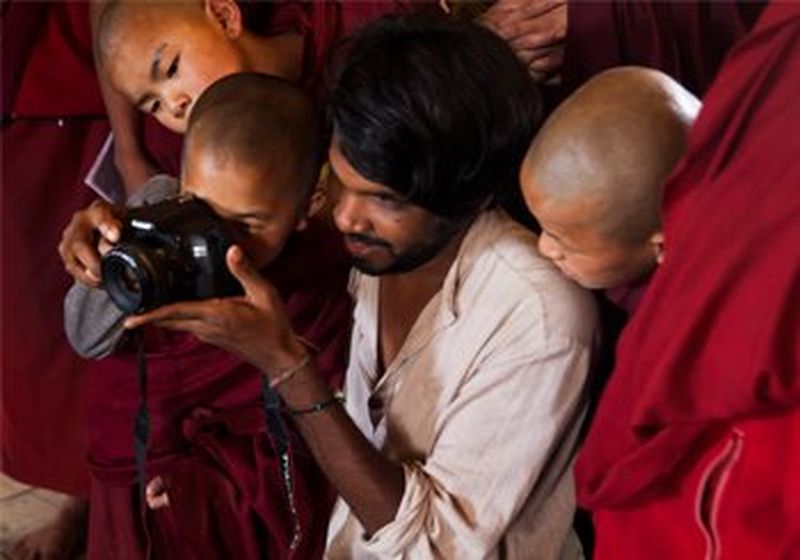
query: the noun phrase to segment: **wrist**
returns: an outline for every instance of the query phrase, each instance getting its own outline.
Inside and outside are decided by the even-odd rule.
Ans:
[[[313,359],[309,364],[285,381],[278,385],[276,389],[288,410],[302,410],[316,403],[329,400],[334,394],[317,372]]]
[[[313,362],[316,351],[310,344],[306,343],[299,337],[293,335],[275,351],[271,352],[268,360],[261,369],[264,375],[270,383],[276,382],[287,371],[297,367],[304,361],[309,363]]]

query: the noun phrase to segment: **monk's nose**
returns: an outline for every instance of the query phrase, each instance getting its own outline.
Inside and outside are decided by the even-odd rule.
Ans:
[[[185,119],[188,115],[189,110],[191,103],[191,98],[185,94],[178,94],[170,100],[170,111],[175,119]]]

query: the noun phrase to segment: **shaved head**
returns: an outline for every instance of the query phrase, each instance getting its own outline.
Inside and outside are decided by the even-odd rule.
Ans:
[[[307,223],[311,194],[319,174],[324,142],[313,101],[298,86],[279,78],[259,73],[236,73],[216,81],[203,92],[191,113],[185,139],[181,179],[181,191],[204,200],[229,224],[229,233],[257,267],[262,268],[278,256],[293,233],[304,228]]]
[[[172,16],[187,17],[203,17],[203,0],[109,0],[100,15],[95,44],[95,55],[101,66],[105,65],[108,61],[125,41],[125,34],[132,23],[139,23],[150,18],[156,18],[162,21]]]
[[[626,67],[606,71],[589,81],[569,98],[549,117],[532,144],[523,163],[521,179],[526,200],[534,196],[540,201],[582,204],[592,216],[587,215],[601,235],[618,242],[638,243],[659,230],[660,186],[685,150],[687,133],[699,110],[700,102],[670,77],[658,71],[635,67]]]
[[[202,152],[222,163],[231,161],[273,177],[290,177],[281,185],[288,189],[296,186],[298,197],[307,196],[315,184],[324,151],[320,120],[313,101],[298,86],[279,78],[253,72],[235,74],[217,81],[205,91],[196,104],[189,120],[185,146],[186,154]]]

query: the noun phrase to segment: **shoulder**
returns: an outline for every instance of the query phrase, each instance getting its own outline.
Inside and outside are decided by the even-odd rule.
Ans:
[[[484,223],[475,223],[486,238],[474,257],[473,272],[463,286],[464,296],[468,299],[475,299],[469,305],[493,306],[504,310],[511,322],[520,321],[531,326],[533,331],[544,333],[547,337],[556,336],[590,343],[595,338],[597,323],[597,313],[593,294],[562,275],[550,261],[539,254],[537,246],[538,239],[537,235],[511,219],[503,211],[491,211],[482,219]]]
[[[131,194],[126,202],[126,206],[133,208],[160,202],[179,193],[180,187],[178,179],[174,177],[164,174],[159,174],[152,177],[140,186]]]

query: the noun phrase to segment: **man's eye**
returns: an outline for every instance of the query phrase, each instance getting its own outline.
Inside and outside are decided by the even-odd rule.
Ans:
[[[147,111],[151,113],[155,113],[160,109],[161,105],[161,104],[159,100],[154,100],[150,105]]]
[[[375,198],[379,203],[387,208],[392,209],[398,209],[404,206],[403,200],[397,198],[397,197],[389,195],[379,195],[381,194],[375,196]]]
[[[167,78],[171,78],[177,73],[180,59],[180,55],[176,55],[173,59],[168,68],[166,74]]]

